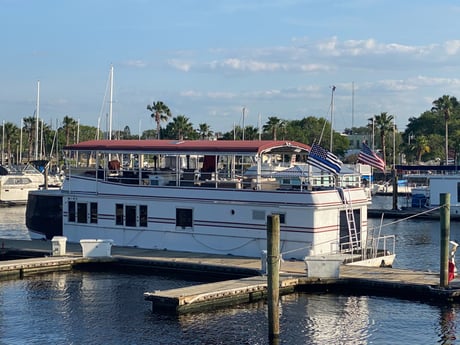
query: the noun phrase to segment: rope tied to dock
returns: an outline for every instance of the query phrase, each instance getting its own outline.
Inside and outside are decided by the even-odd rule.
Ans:
[[[437,207],[432,208],[410,216],[387,223],[380,226],[378,227],[384,227],[399,223],[400,222],[417,217],[422,215],[427,214],[445,207],[447,206],[445,204]],[[367,229],[370,230],[374,229],[377,227],[372,227],[374,228]],[[384,212],[381,214],[384,215]]]

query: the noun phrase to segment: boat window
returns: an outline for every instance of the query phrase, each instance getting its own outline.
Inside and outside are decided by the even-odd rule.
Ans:
[[[255,220],[265,220],[265,211],[261,210],[253,210],[252,213],[252,218]]]
[[[123,225],[123,204],[116,204],[116,225]]]
[[[24,185],[32,183],[32,180],[28,179],[30,178],[15,177],[13,178],[8,178],[4,183],[4,185]]]
[[[457,202],[460,202],[460,183],[457,183]]]
[[[286,216],[284,213],[279,213],[280,224],[285,224]]]
[[[191,209],[183,209],[177,208],[176,211],[176,226],[184,228],[193,226],[193,210]]]
[[[125,208],[125,219],[126,223],[125,224],[126,226],[135,227],[136,225],[136,206],[130,205],[126,205]]]
[[[87,203],[77,203],[77,222],[80,223],[87,223]]]
[[[94,202],[90,203],[90,223],[92,223],[94,224],[98,222],[98,204]]]
[[[280,224],[285,224],[286,216],[286,214],[284,213],[272,213],[274,214],[278,214],[279,216],[279,220]],[[265,220],[265,217],[264,218]]]
[[[76,207],[76,203],[73,201],[69,201],[68,206],[68,221],[71,222],[75,222],[76,218],[76,210],[75,212]]]
[[[142,227],[147,227],[148,219],[147,205],[140,205],[139,208],[139,214],[140,212],[139,221],[139,226]]]

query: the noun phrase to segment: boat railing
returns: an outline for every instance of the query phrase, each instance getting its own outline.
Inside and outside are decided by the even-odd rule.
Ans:
[[[351,241],[338,244],[337,241],[331,241],[330,246],[331,250],[329,254],[333,255],[340,254],[348,262],[361,261],[359,260],[371,259],[395,253],[395,243],[396,245],[395,235],[386,235],[368,239],[366,245],[353,246]]]
[[[196,169],[180,169],[180,170],[165,168],[138,168],[120,167],[116,169],[97,167],[93,165],[85,167],[72,167],[65,173],[75,176],[80,176],[96,178],[114,183],[149,186],[170,186],[193,187],[237,189],[266,190],[294,191],[317,190],[336,188],[337,186],[332,178],[328,179],[327,175],[314,175],[310,181],[303,176],[294,176],[287,178],[281,178],[274,175],[266,174],[258,178],[253,176],[247,177],[229,170],[222,170],[209,172]],[[338,184],[343,188],[356,187],[360,186],[360,180],[355,176],[349,176],[345,179],[340,180]]]
[[[370,244],[371,249],[373,252],[373,257],[379,257],[382,253],[385,255],[388,253],[395,253],[396,239],[395,235],[383,235],[385,236],[381,236],[374,238],[369,239],[371,246]]]

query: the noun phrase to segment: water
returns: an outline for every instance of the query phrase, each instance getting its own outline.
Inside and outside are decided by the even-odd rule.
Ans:
[[[0,280],[0,344],[252,344],[268,344],[267,305],[263,302],[244,304],[234,307],[181,316],[166,315],[152,312],[151,304],[143,299],[144,292],[190,285],[198,282],[182,280],[176,277],[118,273],[71,271],[36,275],[19,280]],[[457,344],[460,309],[459,305],[443,306],[389,298],[366,296],[343,296],[326,294],[292,294],[281,298],[280,335],[280,344],[409,344]],[[418,221],[412,220],[381,227],[382,233],[396,234],[397,257],[394,267],[439,271],[439,221]],[[0,237],[19,238],[30,238],[23,221],[24,207],[0,209]],[[459,223],[451,223],[452,238],[460,238]],[[379,226],[380,219],[369,219],[369,226]]]

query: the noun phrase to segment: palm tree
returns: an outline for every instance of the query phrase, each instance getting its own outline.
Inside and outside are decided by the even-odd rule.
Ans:
[[[189,122],[189,118],[188,118],[184,115],[179,115],[175,117],[174,117],[171,125],[171,129],[172,131],[175,135],[178,140],[183,140],[185,136],[186,137],[191,133],[193,132],[193,125]]]
[[[62,127],[64,131],[66,140],[66,145],[69,145],[70,143],[70,137],[72,132],[75,132],[77,125],[77,121],[71,117],[66,115],[63,120]]]
[[[283,122],[282,120],[276,117],[269,117],[267,123],[263,126],[263,130],[266,132],[271,132],[273,140],[277,140],[277,130],[279,129]]]
[[[201,139],[209,139],[209,137],[213,135],[213,133],[210,129],[210,127],[209,125],[205,123],[200,123],[199,126],[198,131]]]
[[[10,122],[7,122],[3,124],[2,134],[3,132],[5,136],[4,141],[6,142],[7,152],[8,161],[8,165],[11,165],[12,151],[11,145],[12,141],[17,139],[18,129],[18,127],[14,124]],[[1,153],[4,154],[4,152]]]
[[[444,117],[445,125],[445,154],[446,166],[448,163],[448,122],[453,111],[459,104],[456,98],[447,95],[443,95],[443,96],[432,102],[433,106],[431,111],[439,114]]]
[[[429,144],[428,138],[424,135],[420,135],[415,138],[415,142],[413,146],[414,150],[415,148],[418,163],[420,163],[422,158],[423,154],[428,153],[431,151]]]
[[[379,115],[375,115],[375,119],[374,124],[375,127],[378,131],[380,136],[383,154],[383,158],[385,163],[386,163],[386,136],[390,131],[394,129],[394,122],[393,124],[394,116],[392,115],[388,115],[387,112],[383,112]]]
[[[148,109],[151,113],[151,117],[153,118],[157,125],[157,139],[160,139],[160,132],[161,128],[160,124],[162,120],[163,121],[166,122],[171,116],[171,112],[169,108],[161,101],[157,101],[159,102],[153,102],[152,105],[147,105],[147,111]]]
[[[245,140],[254,140],[258,139],[258,128],[257,128],[253,126],[246,126],[245,131]]]
[[[32,152],[34,151],[34,147],[35,135],[36,127],[35,122],[36,124],[36,120],[35,116],[30,116],[32,117],[27,117],[23,119],[23,129],[26,135],[27,135],[28,151],[28,159],[30,160],[32,156]]]

